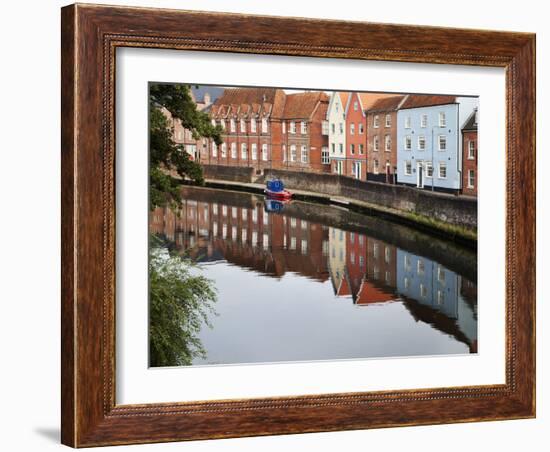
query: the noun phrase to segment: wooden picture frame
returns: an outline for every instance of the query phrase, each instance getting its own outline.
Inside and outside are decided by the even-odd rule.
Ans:
[[[76,447],[204,439],[493,420],[535,417],[535,38],[533,34],[276,17],[76,4],[62,8],[62,367],[62,443]],[[115,404],[115,146],[114,121],[115,51],[119,46],[337,58],[502,67],[506,69],[506,219],[506,383],[499,385],[353,393],[204,402],[180,402],[123,406]]]

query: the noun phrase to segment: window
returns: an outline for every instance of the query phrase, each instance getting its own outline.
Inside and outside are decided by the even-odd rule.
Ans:
[[[262,159],[263,161],[267,161],[268,159],[268,146],[265,142],[263,145],[262,143]]]
[[[428,118],[427,114],[422,114],[424,115],[421,115],[420,127],[422,128],[426,128],[427,126]]]
[[[341,143],[339,143],[339,153],[342,154],[343,154],[343,144]]]
[[[351,155],[355,154],[355,146],[354,144],[350,144],[350,154],[353,154]]]
[[[473,188],[475,187],[475,171],[473,170],[468,170],[468,188],[474,189]]]
[[[286,144],[285,146],[283,143],[282,148],[283,158],[283,162],[286,162],[287,158]]]
[[[240,121],[240,125],[241,133],[246,133],[246,124],[245,119],[241,119]]]
[[[378,128],[379,126],[379,116],[377,115],[375,115],[373,119],[373,126],[374,128]]]
[[[233,133],[237,132],[236,131],[236,123],[234,118],[231,118],[230,121],[230,131]]]
[[[339,123],[339,133],[342,134],[344,133],[344,130],[343,123]]]
[[[411,161],[405,161],[404,164],[404,174],[410,176],[412,173],[412,165]]]
[[[247,145],[246,143],[242,143],[241,146],[241,159],[245,160],[248,157],[247,152]]]
[[[439,135],[438,138],[438,149],[441,151],[445,151],[446,149],[446,142],[447,144],[446,136],[444,135]]]
[[[220,124],[223,130],[224,129],[225,131],[226,127],[226,124],[224,119],[221,119]]]
[[[411,117],[409,116],[408,115],[405,119],[405,128],[410,129],[411,127]]]
[[[328,135],[329,133],[329,126],[327,121],[323,121],[322,124],[322,135]]]
[[[290,148],[290,161],[292,162],[296,162],[296,147],[295,145],[291,145]]]
[[[410,271],[411,269],[411,265],[410,256],[407,254],[405,254],[404,257],[404,267],[405,271]]]
[[[247,209],[242,209],[241,215],[243,220],[247,220],[247,217],[248,213]]]
[[[355,134],[355,125],[356,124],[352,123],[350,125],[350,134],[353,135]]]
[[[252,118],[251,121],[250,126],[252,134],[257,132],[257,126],[256,119]]]
[[[426,148],[426,143],[425,136],[421,135],[418,138],[418,150],[425,150]]]
[[[359,154],[362,155],[364,154],[364,146],[363,144],[359,144]]]
[[[285,134],[286,134],[286,122],[284,121],[282,121],[282,133]]]
[[[472,140],[471,140],[469,141],[468,142],[468,159],[472,159],[471,160],[475,159],[475,147],[476,141]]]
[[[357,111],[358,109],[358,103],[356,100],[354,103],[354,111]]]
[[[334,135],[335,133],[335,125],[333,122],[331,125],[331,131]]]
[[[391,127],[391,116],[390,114],[386,114],[385,117],[385,127]]]
[[[412,140],[411,136],[405,136],[404,142],[404,146],[405,150],[411,150],[412,148]]]
[[[253,160],[257,160],[257,145],[256,143],[252,143],[251,146],[251,159]]]
[[[433,177],[433,166],[431,161],[427,162],[426,163],[426,177],[430,177],[429,178]]]
[[[427,298],[428,292],[427,287],[423,284],[421,283],[419,287],[420,291],[420,296],[423,298]]]
[[[296,132],[296,125],[294,121],[291,121],[290,124],[290,132],[291,134],[295,134]]]
[[[301,148],[301,162],[303,163],[307,163],[308,161],[308,154],[307,147],[304,145],[302,145]]]
[[[268,133],[268,122],[267,118],[262,118],[261,127],[261,132],[264,133]]]
[[[328,147],[324,146],[323,148],[322,146],[322,164],[330,164],[329,153]]]
[[[363,123],[359,123],[359,134],[364,134],[364,125]]]
[[[391,152],[391,136],[389,135],[385,135],[385,151],[389,152],[390,150]]]
[[[236,159],[237,157],[237,144],[235,143],[231,143],[231,158]]]
[[[445,301],[444,291],[440,290],[438,290],[437,302],[439,306],[440,305],[443,304]]]
[[[227,156],[227,147],[226,143],[222,143],[221,148],[221,156],[222,158],[226,158]]]
[[[385,255],[385,261],[386,263],[390,263],[391,253],[390,247],[386,246],[384,251]]]
[[[424,275],[425,271],[425,267],[423,259],[418,259],[417,264],[417,274],[420,275]]]
[[[446,273],[444,269],[440,266],[438,266],[438,274],[437,272],[438,281],[441,283],[445,283]]]
[[[335,143],[332,143],[331,146],[332,154],[335,154],[336,153],[335,148]]]
[[[373,173],[375,174],[379,174],[379,162],[376,158],[374,161],[373,159]]]
[[[212,145],[212,157],[217,157],[217,147],[216,143],[213,142]]]
[[[302,121],[301,124],[301,134],[307,134],[307,123],[306,121]]]
[[[446,117],[444,112],[439,112],[439,127],[446,127]]]
[[[379,138],[378,136],[374,136],[373,139],[373,147],[374,151],[378,151],[379,149]]]
[[[442,162],[440,162],[439,165],[439,178],[445,179],[447,176],[446,167],[446,163]]]

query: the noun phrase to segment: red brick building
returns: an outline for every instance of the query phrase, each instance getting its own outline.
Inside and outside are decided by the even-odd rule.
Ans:
[[[272,168],[322,172],[329,171],[328,139],[322,132],[323,123],[328,105],[328,96],[322,92],[310,92],[287,94],[282,90],[271,88],[227,88],[209,110],[213,123],[221,125],[225,132],[222,136],[223,143],[218,146],[211,142],[208,155],[201,156],[201,163],[212,164],[253,167],[259,172],[266,168]]]
[[[212,141],[208,155],[201,158],[201,163],[253,167],[260,171],[264,168],[278,167],[276,163],[282,161],[282,117],[286,96],[283,90],[271,88],[232,88],[225,90],[212,106],[209,111],[213,124],[220,124],[225,132],[222,136],[223,143],[217,147]]]
[[[368,110],[366,115],[367,129],[367,152],[368,156],[367,171],[367,180],[391,183],[395,183],[395,179],[397,170],[397,111],[407,96],[392,96],[380,99],[373,103]]]
[[[478,136],[477,113],[477,108],[470,116],[462,128],[463,139],[462,166],[462,193],[466,195],[477,196],[478,184]]]
[[[323,125],[328,107],[329,98],[324,92],[305,92],[287,95],[283,112],[282,141],[282,161],[277,163],[284,169],[299,171],[330,172],[330,165],[328,145],[328,135],[323,133]]]
[[[343,174],[350,177],[363,180],[367,180],[367,118],[366,111],[370,109],[377,101],[390,97],[391,95],[376,93],[359,93],[353,92],[348,98],[345,111],[346,137],[345,166]]]

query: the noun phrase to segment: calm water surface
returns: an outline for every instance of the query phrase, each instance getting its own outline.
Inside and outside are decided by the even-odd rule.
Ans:
[[[203,327],[198,335],[208,356],[192,360],[197,365],[364,358],[477,353],[477,260],[474,252],[405,227],[337,207],[317,205],[295,201],[287,205],[267,204],[263,196],[207,189],[185,188],[182,213],[178,217],[168,209],[158,209],[151,214],[150,231],[161,236],[172,251],[188,255],[199,264],[200,273],[212,280],[218,292],[218,300],[215,304],[216,315],[209,318],[213,328]]]

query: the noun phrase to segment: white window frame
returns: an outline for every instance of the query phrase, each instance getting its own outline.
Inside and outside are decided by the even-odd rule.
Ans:
[[[241,160],[247,160],[248,158],[248,148],[247,143],[242,143],[241,146]]]
[[[377,135],[376,134],[373,138],[373,150],[375,151],[379,151],[379,136]]]
[[[296,125],[295,121],[290,121],[290,134],[296,134]]]
[[[251,146],[251,160],[257,160],[257,143],[252,143]]]
[[[438,169],[438,178],[441,179],[446,179],[447,177],[447,167],[446,162],[439,162]],[[445,175],[443,177],[442,174],[442,169],[444,168]]]
[[[261,154],[262,158],[262,161],[268,161],[268,146],[265,142],[263,145],[262,143],[262,150]]]
[[[420,127],[422,128],[426,128],[428,123],[428,115],[426,114],[422,114],[420,120]]]
[[[433,178],[433,165],[431,161],[427,161],[425,162],[426,172],[426,178]],[[431,175],[430,173],[431,171]]]
[[[236,131],[236,122],[234,118],[231,118],[230,121],[230,131],[233,133],[237,132]]]
[[[220,124],[223,130],[226,130],[226,124],[224,119],[221,119],[220,122]]]
[[[364,145],[365,144],[361,143],[359,145],[359,155],[364,155]]]
[[[423,135],[419,135],[418,138],[417,144],[417,148],[419,151],[423,151],[426,150],[426,137]],[[423,142],[423,146],[421,146],[421,142]]]
[[[339,153],[341,154],[345,153],[343,151],[343,143],[339,143]]]
[[[353,155],[355,154],[355,145],[354,143],[350,143],[350,154]]]
[[[212,142],[212,148],[211,146],[212,152],[212,157],[217,157],[217,146],[215,142]]]
[[[471,169],[469,169],[467,174],[468,180],[467,187],[471,189],[474,189],[475,187],[475,170]]]
[[[301,134],[307,134],[307,122],[305,121],[301,121]]]
[[[357,111],[358,109],[358,102],[356,101],[354,101],[354,111]]]
[[[363,123],[359,123],[359,128],[358,126],[359,132],[360,135],[364,134],[364,125]]]
[[[246,122],[247,121],[243,118],[241,118],[240,121],[240,129],[241,133],[247,133]]]
[[[374,115],[373,120],[373,127],[375,128],[379,128],[379,115]]]
[[[391,136],[392,135],[386,134],[384,138],[385,148],[385,152],[391,152]]]
[[[262,117],[261,128],[261,132],[264,133],[268,133],[268,119],[264,117],[263,119]]]
[[[350,123],[350,135],[355,135],[355,123]]]
[[[446,116],[445,112],[439,112],[438,117],[438,121],[439,127],[446,127]]]
[[[221,146],[221,156],[222,158],[226,158],[227,156],[227,145],[224,141]]]
[[[292,162],[296,162],[297,155],[296,144],[295,146],[294,144],[290,146],[290,161]]]
[[[413,175],[412,174],[412,163],[410,160],[406,160],[405,162],[404,160],[404,175],[409,176]]]
[[[235,142],[231,143],[231,158],[236,159],[237,159],[237,155],[238,151],[237,148],[237,144],[238,143]]]
[[[407,129],[410,129],[411,127],[411,116],[407,116],[406,118],[405,116],[405,123],[404,127]]]
[[[441,151],[446,151],[447,149],[447,136],[445,135],[438,135],[438,150]],[[442,148],[442,143],[444,143],[444,145]]]
[[[391,116],[390,114],[386,114],[385,117],[385,127],[387,128],[391,127]]]
[[[411,151],[412,149],[412,136],[408,135],[404,137],[404,149],[408,151]]]
[[[373,162],[373,172],[375,175],[379,174],[379,161],[378,159],[374,159]]]
[[[251,118],[250,123],[250,128],[252,133],[256,133],[257,131],[257,125],[256,120],[255,118]]]
[[[282,121],[282,134],[286,134],[286,121]]]
[[[470,160],[474,160],[475,158],[475,145],[476,141],[474,140],[469,140],[468,143],[468,159]]]
[[[308,159],[309,160],[307,147],[306,145],[302,145],[301,148],[301,162],[304,163],[308,163]]]

